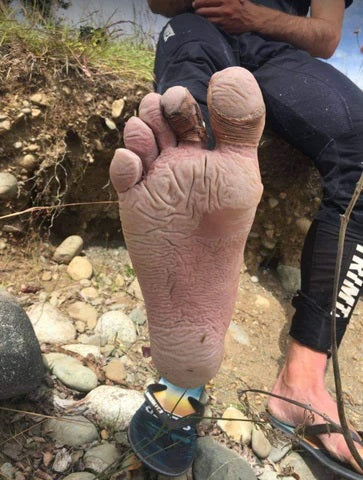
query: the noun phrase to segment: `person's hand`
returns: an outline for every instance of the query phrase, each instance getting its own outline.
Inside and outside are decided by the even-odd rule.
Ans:
[[[240,34],[246,32],[255,30],[255,14],[256,6],[249,0],[194,0],[193,5],[196,14],[200,15],[206,18],[211,22],[221,27],[226,32],[232,34]]]

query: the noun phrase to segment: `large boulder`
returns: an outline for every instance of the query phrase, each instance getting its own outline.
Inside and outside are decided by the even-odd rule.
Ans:
[[[37,340],[31,322],[25,312],[13,297],[9,296],[6,292],[0,291],[0,400],[11,398],[23,394],[27,393],[36,388],[40,383],[44,373],[44,369],[39,345]]]

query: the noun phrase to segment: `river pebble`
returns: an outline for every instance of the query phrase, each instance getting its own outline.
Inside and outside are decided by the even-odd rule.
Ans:
[[[84,322],[90,330],[94,329],[97,323],[98,313],[95,307],[86,303],[78,301],[68,307],[67,311],[71,318]]]
[[[83,246],[83,240],[81,236],[75,235],[71,235],[64,240],[57,248],[54,253],[53,258],[56,262],[60,263],[64,263],[68,264],[75,256],[79,255],[82,250]]]
[[[11,463],[7,462],[3,464],[2,464],[0,468],[0,476],[2,476],[7,480],[11,480],[15,478],[16,469],[15,468]]]
[[[292,446],[291,442],[275,446],[273,446],[268,457],[270,461],[274,462],[275,463],[279,462],[282,458],[284,458],[287,453],[291,450]]]
[[[44,355],[44,357],[47,365],[55,376],[65,385],[70,388],[83,392],[88,392],[97,387],[98,381],[95,373],[87,367],[83,366],[81,362],[74,358],[63,354],[52,353]]]
[[[102,385],[98,387],[90,392],[85,398],[85,402],[91,413],[95,414],[101,426],[109,426],[115,429],[124,430],[128,427],[132,417],[138,408],[140,407],[144,400],[144,395],[140,392],[133,390],[124,389],[119,387]]]
[[[17,195],[18,188],[18,184],[17,180],[15,176],[9,173],[1,173],[0,171],[0,199],[3,200],[9,200],[13,198]]]
[[[61,312],[54,306],[47,302],[45,303],[38,303],[33,305],[27,312],[34,328],[36,336],[41,343],[61,344],[70,342],[76,338],[76,331],[71,321]]]
[[[234,419],[236,420],[218,420],[217,425],[231,438],[235,441],[246,445],[250,443],[252,435],[252,424],[244,414],[239,410],[234,407],[228,407],[224,412],[221,419],[225,418]]]
[[[81,446],[89,443],[98,439],[98,432],[94,424],[84,417],[82,416],[76,415],[74,416],[66,416],[55,419],[48,420],[45,425],[45,430],[50,437],[58,444],[62,446],[80,447]]]
[[[306,454],[300,454],[292,450],[288,455],[284,457],[280,464],[282,468],[284,467],[293,468],[293,471],[298,475],[300,479],[307,480],[314,480],[331,479],[331,471],[327,468],[323,466],[320,462],[310,455]]]
[[[301,217],[296,220],[296,225],[299,231],[304,235],[306,235],[310,228],[312,222],[311,221],[311,220],[305,217]]]
[[[66,271],[71,278],[76,281],[79,281],[83,279],[90,279],[93,274],[93,269],[92,265],[90,261],[87,257],[75,256],[71,261],[68,266]]]
[[[119,100],[115,100],[112,104],[112,116],[114,119],[118,119],[122,114],[125,105],[125,101],[122,99],[117,99]]]
[[[58,451],[55,457],[52,468],[55,472],[60,473],[62,473],[66,471],[71,466],[72,462],[72,458],[70,454],[66,448],[63,448],[59,451]]]
[[[215,441],[210,437],[204,437],[197,440],[196,455],[193,466],[193,472],[194,480],[207,480],[212,479],[235,480],[239,479],[248,480],[257,480],[256,476],[247,462],[235,452],[226,448]]]
[[[80,292],[81,297],[85,300],[88,301],[92,301],[98,298],[99,294],[99,291],[95,288],[91,286],[90,286],[83,288]],[[83,279],[86,280],[88,279]]]
[[[290,266],[281,264],[279,264],[277,268],[277,272],[282,285],[285,290],[291,293],[295,293],[296,291],[300,289],[300,269],[295,267]]]
[[[85,469],[90,470],[96,473],[100,473],[110,466],[115,462],[121,458],[121,454],[119,450],[112,444],[105,443],[101,445],[94,447],[88,450],[85,454],[83,458]]]
[[[10,296],[7,292],[0,289],[0,400],[17,396],[34,390],[40,383],[45,372],[42,361],[40,349],[31,323],[25,312],[14,297]]]
[[[128,288],[129,293],[130,293],[138,299],[138,300],[143,301],[143,296],[139,282],[137,278],[135,278]]]
[[[126,373],[124,365],[121,363],[119,359],[116,358],[111,360],[111,362],[106,365],[103,369],[107,378],[112,381],[116,383],[121,384],[125,383]]]
[[[247,335],[243,328],[241,326],[237,324],[233,321],[231,321],[228,330],[229,333],[234,340],[242,345],[249,345],[249,340]]]
[[[101,355],[100,347],[97,345],[91,345],[83,344],[77,343],[79,344],[72,344],[64,345],[62,348],[69,351],[76,353],[82,356],[82,357],[86,357],[90,354],[94,356],[95,358],[99,358]]]
[[[130,319],[137,325],[144,325],[147,319],[146,315],[143,310],[139,308],[136,308],[132,310],[129,315]]]
[[[30,97],[30,101],[34,104],[45,107],[48,106],[49,106],[49,99],[47,95],[45,93],[41,92],[37,92]]]
[[[109,343],[116,341],[129,345],[136,341],[137,336],[136,331],[134,324],[130,318],[124,313],[120,311],[110,311],[103,314],[99,319],[95,328],[95,333],[99,333],[103,336],[107,337]]]
[[[262,430],[254,426],[252,430],[252,442],[251,444],[253,452],[260,458],[263,459],[267,458],[271,451],[272,446]]]
[[[95,475],[89,472],[75,472],[63,478],[63,480],[92,480],[96,478]]]

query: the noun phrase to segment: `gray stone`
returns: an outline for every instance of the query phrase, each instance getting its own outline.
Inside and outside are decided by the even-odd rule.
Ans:
[[[75,472],[63,478],[63,480],[91,480],[95,479],[95,475],[89,472]]]
[[[167,476],[159,474],[157,477],[157,480],[193,480],[193,476],[191,470],[188,471],[188,472],[180,476],[174,477]]]
[[[53,258],[56,262],[60,263],[64,263],[68,264],[71,260],[81,252],[83,247],[83,239],[77,235],[73,235],[66,238],[57,248],[54,253]]]
[[[147,318],[143,310],[139,308],[135,308],[130,312],[129,317],[134,323],[138,325],[142,325],[146,323]]]
[[[269,470],[265,470],[258,478],[260,480],[280,480],[281,478],[281,476],[279,474],[279,473]],[[284,475],[283,479],[285,480],[286,477]]]
[[[29,392],[37,387],[40,383],[44,374],[44,369],[39,345],[32,325],[27,315],[14,298],[0,291],[0,399],[6,399]]]
[[[290,442],[276,446],[273,446],[270,453],[268,457],[270,461],[274,462],[275,463],[279,462],[281,459],[285,457],[287,453],[291,450],[292,446],[291,442]]]
[[[17,195],[18,187],[18,185],[17,180],[15,176],[9,173],[0,173],[0,199],[3,200],[9,200],[13,198]]]
[[[91,480],[95,479],[95,475],[89,472],[75,472],[63,478],[63,480]]]
[[[272,447],[269,441],[266,437],[262,430],[257,428],[255,425],[252,430],[252,442],[251,444],[253,452],[260,458],[263,459],[267,458],[270,453]]]
[[[144,400],[144,395],[140,392],[121,388],[114,386],[108,386],[102,385],[93,390],[85,397],[84,402],[87,406],[90,412],[96,416],[99,425],[110,427],[117,430],[123,430],[127,429],[132,417],[136,411],[142,404]]]
[[[15,474],[16,470],[14,466],[11,463],[7,462],[0,466],[0,474],[0,476],[4,476],[6,480],[11,480],[15,478]]]
[[[114,445],[105,443],[96,447],[92,448],[86,452],[83,458],[84,464],[86,469],[90,470],[96,473],[100,473],[110,466],[115,462],[120,459],[122,455],[119,451]]]
[[[55,307],[49,303],[39,303],[33,305],[28,311],[29,317],[33,325],[38,340],[42,343],[63,344],[72,342],[76,336],[76,331],[71,321]]]
[[[50,353],[43,356],[52,372],[62,383],[70,388],[83,392],[88,392],[97,387],[98,381],[96,374],[87,367],[83,366],[81,362],[74,358],[66,355],[57,353],[55,354]]]
[[[248,337],[243,328],[239,325],[232,321],[231,322],[228,331],[234,340],[241,344],[242,345],[249,345],[249,341]]]
[[[63,446],[79,447],[98,439],[98,432],[94,424],[84,417],[82,416],[65,416],[57,419],[51,419],[46,422],[45,427],[47,434],[60,445]]]
[[[291,467],[296,474],[303,480],[326,480],[331,479],[331,471],[325,467],[318,461],[313,457],[307,453],[299,454],[293,450],[281,461],[280,466],[283,467]]]
[[[103,314],[99,319],[95,328],[95,332],[107,337],[109,343],[115,341],[129,345],[136,341],[137,336],[134,324],[130,318],[124,313],[120,311],[110,311]]]
[[[258,480],[248,463],[234,451],[230,450],[216,442],[211,437],[205,437],[197,439],[196,455],[193,466],[193,470],[194,480]]]
[[[72,458],[69,452],[64,448],[63,448],[59,451],[58,451],[55,457],[52,468],[55,472],[60,473],[66,472],[72,463]]]
[[[277,268],[277,272],[282,285],[285,290],[291,293],[295,293],[296,291],[300,289],[300,269],[291,266],[280,264]]]

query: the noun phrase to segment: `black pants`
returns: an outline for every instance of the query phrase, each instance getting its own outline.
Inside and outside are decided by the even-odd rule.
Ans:
[[[205,19],[190,12],[173,18],[160,34],[156,55],[155,70],[157,92],[162,93],[171,86],[180,85],[187,87],[200,105],[208,126],[208,112],[206,106],[206,96],[209,80],[212,74],[229,66],[243,66],[253,73],[262,91],[267,110],[267,122],[272,129],[311,158],[321,174],[323,185],[323,200],[306,238],[301,259],[301,289],[292,301],[296,309],[290,332],[291,336],[301,343],[319,351],[328,352],[331,345],[330,336],[332,293],[340,221],[339,215],[344,213],[363,169],[363,95],[360,89],[346,77],[331,66],[286,43],[268,40],[254,33],[232,36],[225,34]],[[340,343],[362,287],[363,279],[363,194],[353,211],[347,232],[337,308],[337,336]]]

